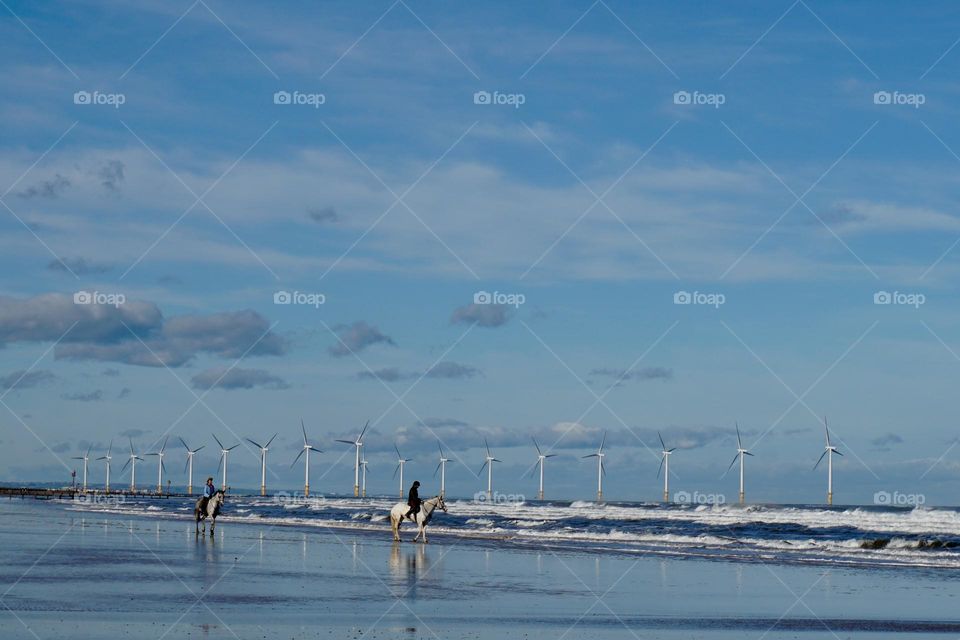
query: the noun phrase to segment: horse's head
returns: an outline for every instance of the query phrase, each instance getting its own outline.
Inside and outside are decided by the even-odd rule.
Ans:
[[[438,495],[437,498],[437,505],[442,511],[447,512],[447,508],[444,500],[442,495]]]

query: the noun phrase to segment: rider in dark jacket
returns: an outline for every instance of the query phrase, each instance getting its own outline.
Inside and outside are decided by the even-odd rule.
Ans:
[[[213,496],[216,491],[213,481],[213,477],[208,477],[206,484],[204,487],[202,498],[199,507],[201,512],[205,512],[208,501]]]
[[[420,485],[419,481],[415,481],[410,490],[408,496],[408,506],[410,507],[405,517],[411,518],[415,518],[416,514],[420,510],[421,500],[418,494],[418,489]]]

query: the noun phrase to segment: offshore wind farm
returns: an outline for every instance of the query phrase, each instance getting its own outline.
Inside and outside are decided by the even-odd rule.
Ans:
[[[293,640],[743,640],[960,638],[960,443],[954,382],[960,375],[960,85],[960,12],[955,2],[860,3],[799,0],[675,3],[616,0],[533,2],[150,0],[142,2],[0,0],[0,583],[0,640],[130,640],[283,638]]]

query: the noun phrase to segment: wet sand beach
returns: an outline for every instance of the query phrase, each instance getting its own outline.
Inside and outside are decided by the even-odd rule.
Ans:
[[[391,542],[389,531],[353,531],[221,521],[214,536],[195,536],[192,522],[167,516],[149,517],[74,511],[65,503],[12,500],[0,502],[1,636],[7,638],[571,638],[723,638],[872,637],[903,638],[960,633],[958,577],[943,571],[856,569],[662,558],[554,548],[520,549],[488,540],[479,541],[434,534],[429,545]]]

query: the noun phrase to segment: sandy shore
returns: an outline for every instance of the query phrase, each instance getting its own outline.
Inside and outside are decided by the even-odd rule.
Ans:
[[[550,550],[522,550],[434,536],[428,546],[391,543],[389,533],[350,532],[223,522],[214,537],[195,537],[192,524],[183,520],[79,513],[54,503],[13,500],[0,502],[0,586],[0,637],[7,638],[554,638],[740,638],[851,637],[907,638],[936,633],[960,634],[960,580],[943,572],[861,570],[680,560]]]

